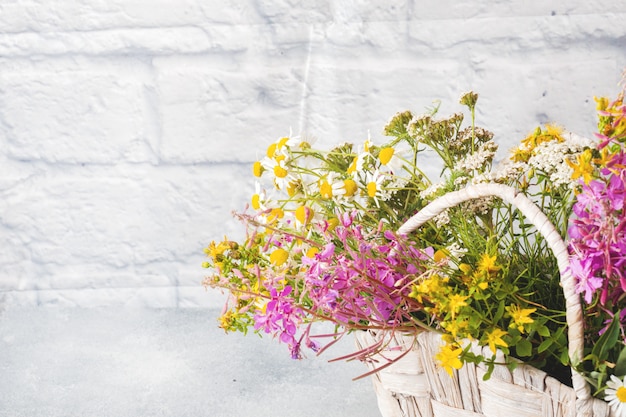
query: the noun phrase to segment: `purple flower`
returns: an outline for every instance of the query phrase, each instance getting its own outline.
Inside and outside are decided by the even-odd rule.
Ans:
[[[597,289],[601,288],[603,283],[603,279],[592,276],[592,261],[590,258],[580,259],[573,257],[570,260],[570,271],[577,280],[576,290],[579,294],[584,292],[584,298],[586,303],[590,304],[594,293]]]

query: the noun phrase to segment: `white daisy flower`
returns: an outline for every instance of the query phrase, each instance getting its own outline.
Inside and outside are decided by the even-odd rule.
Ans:
[[[610,379],[607,383],[608,388],[605,391],[605,402],[606,400],[615,413],[616,417],[626,417],[626,385],[624,382],[614,375],[611,375]]]
[[[264,211],[267,209],[266,202],[266,195],[265,190],[261,188],[261,184],[257,181],[255,184],[255,192],[251,199],[251,205],[254,210],[259,211]]]
[[[267,157],[262,160],[263,167],[273,175],[273,180],[276,188],[282,190],[288,187],[291,182],[295,181],[295,179],[289,172],[289,168],[286,164],[285,158],[278,156],[279,157],[271,158]]]
[[[288,156],[288,151],[290,147],[297,146],[300,142],[300,138],[292,136],[291,129],[289,136],[281,138],[275,142],[269,145],[266,153],[268,158],[273,159],[280,155]]]
[[[339,180],[335,179],[335,172],[330,172],[329,174],[321,178],[318,182],[319,188],[319,192],[322,198],[329,200],[334,199],[344,194],[345,190],[343,182]]]
[[[385,176],[378,170],[373,171],[375,172],[368,172],[366,177],[365,186],[365,196],[373,199],[377,207],[379,207],[379,199],[384,201],[389,198],[389,192],[383,186],[383,181],[385,180]]]

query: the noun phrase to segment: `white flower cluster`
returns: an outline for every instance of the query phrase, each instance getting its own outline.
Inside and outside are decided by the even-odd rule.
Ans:
[[[564,141],[560,142],[556,141],[551,141],[542,143],[536,146],[534,152],[527,163],[530,167],[543,172],[550,177],[550,179],[554,186],[560,186],[564,185],[573,188],[578,183],[571,180],[573,170],[567,163],[567,161],[574,162],[577,155],[587,147],[594,146],[590,140],[571,134],[563,134]]]
[[[440,182],[432,184],[431,185],[419,193],[420,197],[426,200],[432,199],[438,192],[444,188],[445,184],[446,183]]]
[[[457,170],[470,173],[474,171],[482,168],[492,161],[497,150],[497,145],[492,139],[479,145],[478,149],[473,154],[469,154],[462,160],[458,162],[455,168]]]

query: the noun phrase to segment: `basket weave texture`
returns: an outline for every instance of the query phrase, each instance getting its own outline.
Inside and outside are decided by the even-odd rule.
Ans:
[[[532,417],[591,416],[606,417],[615,415],[606,402],[591,396],[590,388],[582,376],[572,369],[572,387],[564,384],[532,366],[521,364],[512,371],[504,365],[498,365],[489,379],[483,380],[486,370],[484,365],[466,364],[451,376],[437,364],[434,358],[443,343],[438,333],[427,331],[412,335],[370,330],[356,333],[357,347],[363,349],[374,345],[383,337],[386,348],[368,361],[367,366],[372,370],[381,369],[372,376],[380,410],[383,417],[504,417],[513,416]],[[576,293],[574,279],[568,271],[568,255],[567,248],[560,235],[541,210],[529,198],[510,187],[499,184],[479,184],[443,196],[434,201],[406,222],[397,232],[408,234],[446,209],[472,199],[494,196],[499,197],[519,210],[542,234],[558,261],[561,283],[566,301],[566,317],[568,328],[568,349],[570,358],[575,363],[583,357],[583,318],[580,296]],[[472,345],[474,353],[489,356],[491,352],[482,352],[480,346]]]

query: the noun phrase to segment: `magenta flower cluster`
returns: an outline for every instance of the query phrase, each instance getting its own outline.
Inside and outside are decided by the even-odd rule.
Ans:
[[[573,218],[569,229],[570,269],[577,282],[577,291],[584,294],[584,301],[590,305],[597,295],[600,305],[619,313],[611,307],[616,306],[626,290],[626,154],[621,150],[612,156],[609,162],[600,171],[600,177],[591,181],[587,184],[582,183],[582,188],[573,207]]]
[[[416,301],[408,296],[413,279],[424,270],[419,265],[433,256],[433,249],[420,250],[389,231],[382,232],[382,224],[378,230],[366,235],[363,229],[356,221],[357,212],[339,216],[340,224],[332,230],[328,229],[321,231],[324,243],[322,249],[313,257],[302,257],[302,276],[297,289],[287,285],[283,289],[272,288],[269,299],[264,310],[257,312],[255,316],[255,328],[278,336],[280,340],[288,345],[294,358],[300,358],[300,348],[303,341],[310,349],[319,350],[319,345],[313,341],[309,333],[311,329],[306,324],[308,318],[331,318],[334,323],[349,328],[358,328],[360,323],[383,328],[397,327],[399,323],[405,322],[416,306],[411,307]],[[296,334],[300,327],[304,328],[301,335]]]

